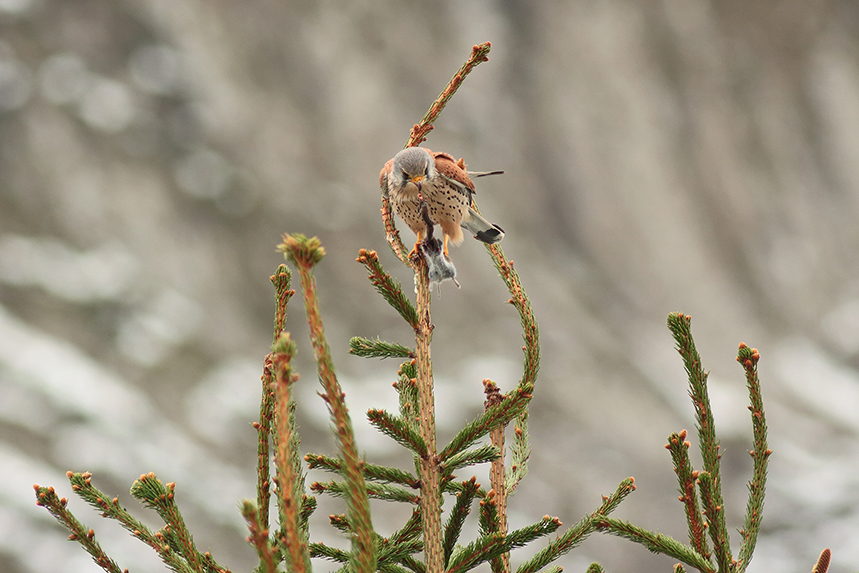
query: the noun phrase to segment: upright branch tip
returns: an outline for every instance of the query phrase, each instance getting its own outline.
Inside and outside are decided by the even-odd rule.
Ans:
[[[296,343],[292,340],[290,334],[287,332],[283,332],[278,338],[272,348],[272,352],[275,354],[281,354],[286,355],[286,360],[291,360],[297,352],[297,348]]]
[[[283,253],[287,260],[291,262],[299,268],[310,269],[320,262],[325,255],[325,250],[321,245],[320,240],[316,237],[308,238],[301,234],[283,234],[283,244],[278,245],[277,250]]]

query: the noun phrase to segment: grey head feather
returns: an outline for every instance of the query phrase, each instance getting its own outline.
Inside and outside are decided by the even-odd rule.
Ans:
[[[407,184],[411,178],[423,175],[428,179],[434,179],[437,175],[435,168],[435,162],[433,158],[425,149],[418,147],[409,147],[397,153],[393,159],[391,177],[396,188],[401,188]]]

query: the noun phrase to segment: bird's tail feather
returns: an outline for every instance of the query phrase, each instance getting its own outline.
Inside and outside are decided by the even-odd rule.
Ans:
[[[498,226],[491,223],[484,218],[472,208],[469,208],[469,219],[462,222],[461,226],[474,235],[474,237],[483,242],[489,244],[493,244],[499,242],[504,236],[504,231]]]
[[[495,175],[500,175],[504,174],[504,171],[496,170],[497,171],[476,172],[470,171],[466,171],[467,175],[472,178],[488,176]]]

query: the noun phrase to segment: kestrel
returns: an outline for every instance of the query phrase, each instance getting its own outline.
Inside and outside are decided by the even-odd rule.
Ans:
[[[427,233],[427,224],[421,213],[421,201],[426,203],[430,220],[441,226],[444,236],[443,254],[448,255],[448,240],[457,245],[463,241],[463,228],[472,233],[477,239],[489,244],[500,242],[504,235],[503,230],[485,219],[472,208],[472,196],[475,186],[461,159],[458,163],[449,153],[434,152],[422,147],[410,147],[401,151],[386,163],[380,174],[380,185],[387,183],[387,189],[394,211],[417,236],[414,252]]]

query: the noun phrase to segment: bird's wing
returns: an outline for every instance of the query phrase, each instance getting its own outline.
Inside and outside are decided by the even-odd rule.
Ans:
[[[464,158],[460,158],[457,162],[457,166],[464,171],[470,178],[479,177],[494,175],[499,175],[504,174],[504,171],[498,170],[481,172],[471,171],[467,171],[467,166],[464,161]],[[476,191],[473,192],[476,193]]]
[[[390,174],[392,170],[393,158],[386,162],[380,172],[379,182],[381,191],[383,195],[387,196],[388,192],[388,187],[387,178]]]
[[[474,183],[465,171],[454,159],[451,155],[443,152],[434,152],[433,155],[437,172],[449,182],[458,190],[467,196],[470,204],[471,198],[471,194],[474,193]]]

